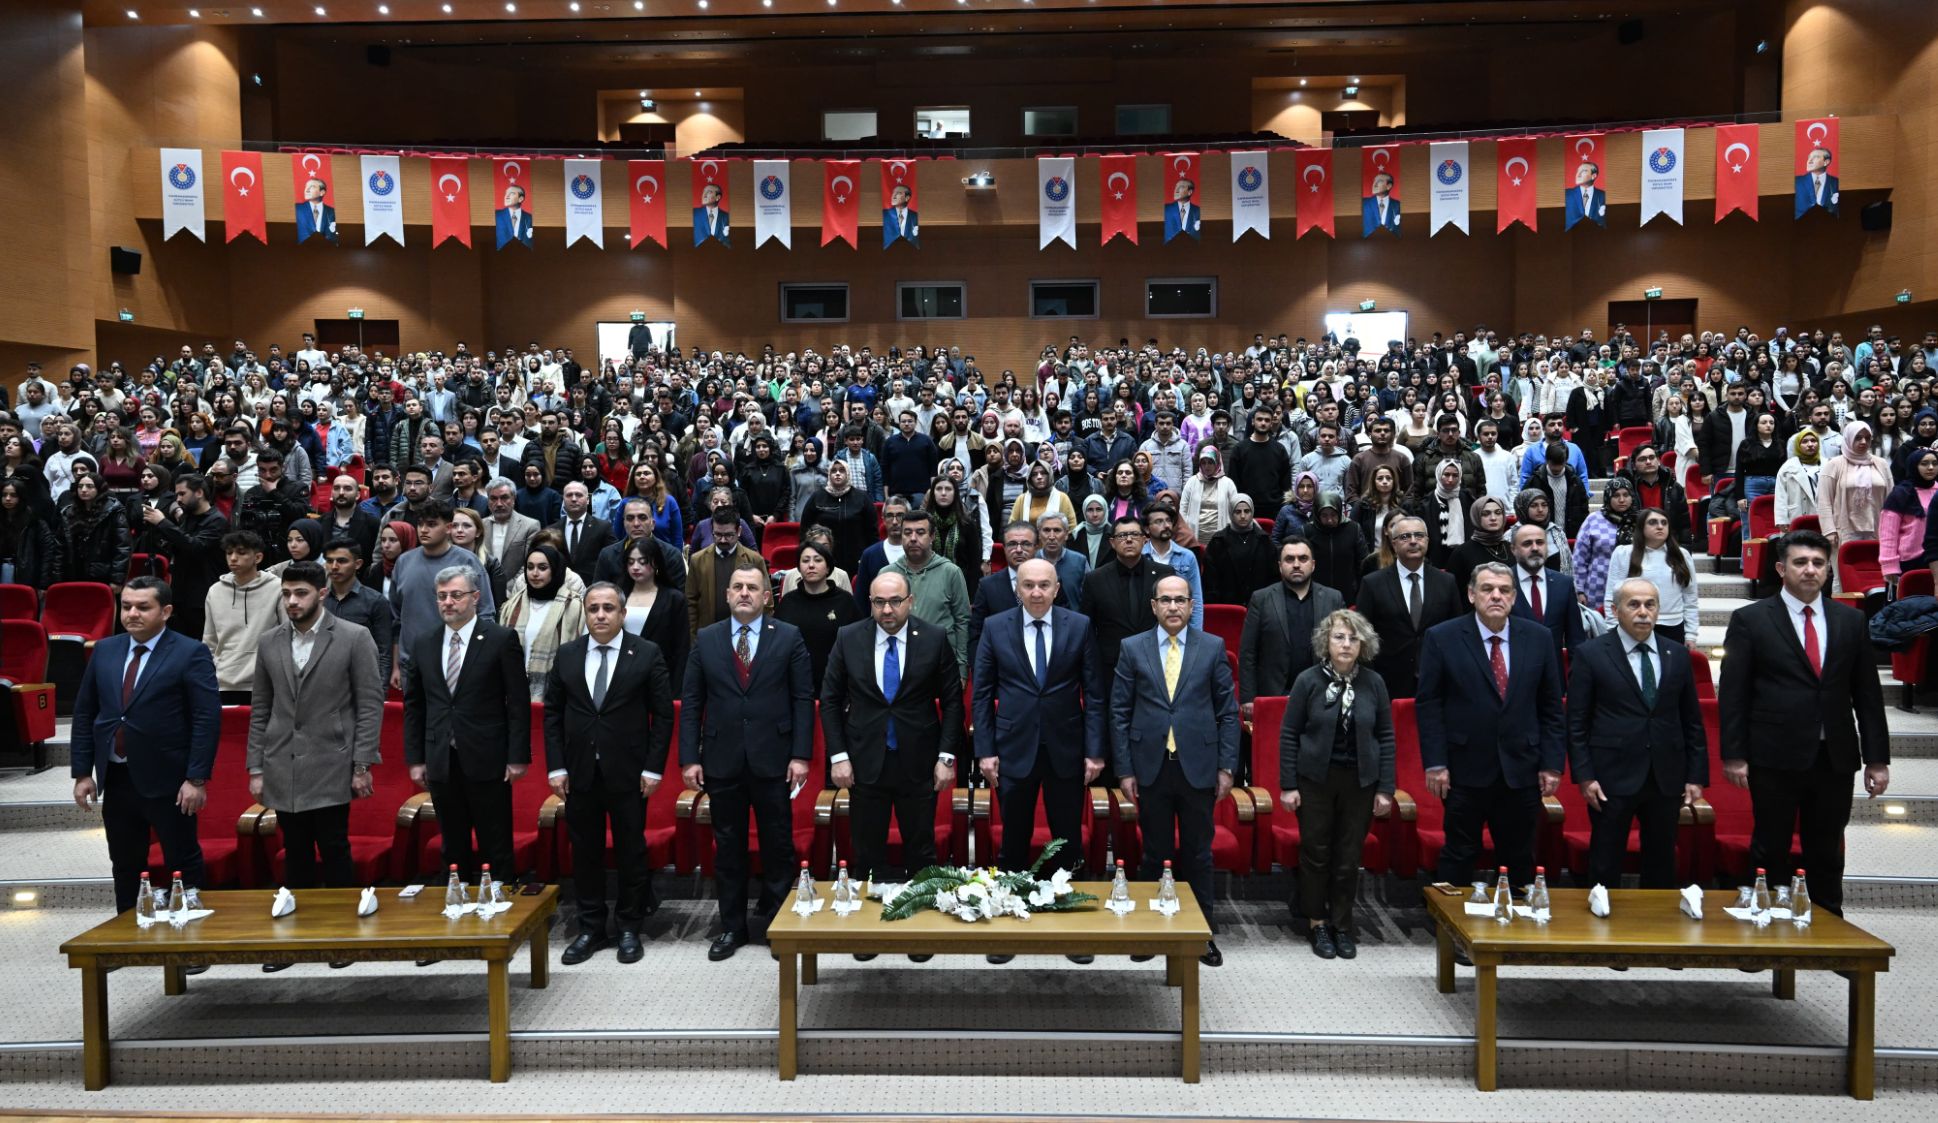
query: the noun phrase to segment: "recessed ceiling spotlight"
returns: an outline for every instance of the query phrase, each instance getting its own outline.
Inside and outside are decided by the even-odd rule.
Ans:
[[[1301,78],[1299,81],[1299,85],[1302,89],[1307,86],[1308,82],[1307,78]]]
[[[577,0],[573,0],[573,2],[568,5],[570,11],[576,13],[580,11],[581,7]]]
[[[251,11],[252,16],[256,18],[260,18],[264,15],[260,8],[252,8]]]
[[[697,89],[693,91],[693,96],[697,98],[702,96],[702,91]]]
[[[187,14],[192,19],[199,19],[201,15],[199,9],[189,8]]]
[[[131,20],[139,20],[139,15],[137,11],[129,8],[126,12],[127,18]]]
[[[517,9],[515,3],[505,3],[505,10],[509,13],[515,13]]]
[[[319,18],[327,15],[325,8],[319,5],[314,8],[314,12]]]
[[[1360,80],[1358,76],[1352,76],[1349,80],[1351,84],[1355,85],[1359,84]]]

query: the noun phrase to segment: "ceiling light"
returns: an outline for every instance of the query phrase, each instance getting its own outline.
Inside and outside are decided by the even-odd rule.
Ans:
[[[1893,803],[1891,804],[1886,804],[1883,809],[1886,816],[1901,817],[1907,814],[1907,807],[1901,803]]]
[[[1349,80],[1350,84],[1357,85],[1360,80],[1358,76],[1352,76]]]
[[[633,7],[637,10],[643,10],[645,6],[644,4],[644,0],[634,0]]]
[[[139,15],[137,11],[129,8],[126,13],[127,18],[131,20],[139,20]]]
[[[327,15],[325,8],[319,5],[314,8],[314,12],[319,18]]]
[[[638,95],[641,99],[649,97],[649,92],[645,90],[639,90]]]
[[[509,13],[515,13],[517,9],[515,3],[505,3],[505,10]]]
[[[693,91],[693,96],[697,98],[702,96],[702,91],[697,89]]]
[[[390,15],[390,10],[388,5],[379,4],[377,11],[381,15]]]
[[[1308,82],[1307,78],[1301,78],[1299,81],[1299,85],[1302,89],[1307,86]]]
[[[704,10],[709,7],[709,0],[698,0],[698,7]]]
[[[441,9],[444,14],[452,14],[452,7],[450,3],[441,4]]]
[[[568,5],[570,11],[576,13],[580,11],[580,5],[577,0],[573,0],[573,2]]]
[[[192,19],[199,19],[201,15],[199,9],[189,8],[187,14]]]

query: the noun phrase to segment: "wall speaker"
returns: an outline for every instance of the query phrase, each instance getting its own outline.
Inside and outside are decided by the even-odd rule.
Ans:
[[[1861,228],[1866,231],[1888,231],[1892,225],[1892,203],[1886,200],[1869,203],[1862,207],[1859,214]]]
[[[112,273],[117,274],[135,275],[141,272],[142,255],[139,251],[116,246],[110,248],[110,264]]]
[[[391,48],[384,44],[371,44],[366,47],[366,60],[369,65],[376,67],[388,67],[391,62]]]
[[[1644,21],[1637,19],[1632,19],[1623,22],[1617,26],[1617,35],[1618,43],[1623,46],[1631,46],[1643,40],[1645,33]]]

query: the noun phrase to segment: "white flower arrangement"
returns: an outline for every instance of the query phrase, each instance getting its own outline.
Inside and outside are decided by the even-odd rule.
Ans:
[[[1069,870],[1059,869],[1046,881],[1035,876],[1045,861],[1064,845],[1064,839],[1051,840],[1027,872],[1007,872],[989,868],[957,867],[930,867],[918,872],[909,884],[876,886],[873,891],[883,900],[883,920],[901,920],[930,907],[970,923],[1007,916],[1027,921],[1034,911],[1068,911],[1098,900],[1094,895],[1074,890]]]

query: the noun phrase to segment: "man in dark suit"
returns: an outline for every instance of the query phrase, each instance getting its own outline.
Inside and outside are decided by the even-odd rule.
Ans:
[[[901,831],[904,869],[911,874],[935,863],[934,821],[936,793],[954,786],[956,761],[962,735],[962,682],[952,648],[941,628],[910,616],[912,600],[906,578],[892,571],[877,576],[870,589],[871,619],[842,627],[831,652],[822,693],[822,723],[834,786],[849,791],[854,877],[871,878],[886,875],[890,811]]]
[[[668,666],[657,644],[624,631],[625,597],[615,585],[599,582],[588,589],[584,598],[588,634],[561,646],[546,679],[544,701],[544,735],[549,784],[564,801],[572,854],[572,875],[579,916],[579,934],[561,955],[564,965],[580,964],[606,945],[605,838],[609,823],[618,874],[618,960],[635,963],[644,955],[638,932],[644,917],[655,909],[645,838],[646,802],[661,783],[676,717]]]
[[[1589,860],[1591,882],[1619,888],[1631,824],[1639,819],[1642,888],[1677,887],[1676,841],[1680,808],[1698,800],[1708,779],[1706,738],[1687,648],[1654,633],[1659,604],[1656,586],[1642,578],[1624,580],[1613,597],[1619,628],[1573,648],[1567,699],[1571,774],[1589,808],[1592,827]]]
[[[707,793],[716,848],[716,889],[723,931],[708,948],[710,961],[724,961],[751,938],[764,939],[767,924],[780,907],[796,871],[789,792],[805,781],[812,756],[813,690],[810,657],[800,633],[794,626],[764,617],[772,589],[764,565],[757,559],[735,562],[726,588],[730,616],[699,631],[688,659],[683,694],[680,758],[686,788]],[[750,810],[759,830],[762,865],[760,894],[751,927],[747,915]]]
[[[1828,148],[1820,146],[1812,149],[1806,157],[1806,172],[1795,177],[1795,217],[1800,218],[1810,209],[1821,206],[1833,216],[1839,214],[1839,178],[1829,172],[1833,156]]]
[[[1036,557],[1039,539],[1037,528],[1026,521],[1014,521],[1002,530],[1002,544],[1006,566],[981,578],[971,604],[968,649],[972,660],[980,642],[980,637],[989,618],[1016,607],[1019,602],[1017,588],[1019,568],[1024,562]]]
[[[562,493],[563,518],[550,526],[564,537],[567,566],[589,585],[596,582],[595,574],[601,552],[613,541],[609,520],[594,517],[590,511],[589,491],[583,482],[575,480],[565,486]]]
[[[730,245],[730,222],[729,213],[723,205],[723,189],[718,183],[707,183],[702,190],[702,205],[692,208],[694,247],[702,246],[709,239],[717,240],[724,246]]]
[[[412,781],[431,792],[442,839],[443,863],[457,866],[467,881],[476,873],[480,860],[490,863],[498,880],[510,882],[516,875],[512,838],[511,784],[525,773],[530,763],[530,693],[519,634],[478,615],[480,588],[476,574],[468,567],[452,565],[436,573],[434,588],[442,627],[416,641],[403,665],[404,750]]]
[[[1188,582],[1172,574],[1159,580],[1151,607],[1159,625],[1126,641],[1114,675],[1110,709],[1115,762],[1124,795],[1137,802],[1143,843],[1142,879],[1155,881],[1165,860],[1172,860],[1178,877],[1188,882],[1214,932],[1211,852],[1214,805],[1229,794],[1238,761],[1239,717],[1230,668],[1221,638],[1188,626],[1193,605]],[[1222,965],[1222,954],[1213,940],[1199,959],[1209,967]]]
[[[1564,650],[1572,652],[1584,642],[1585,636],[1575,586],[1571,576],[1547,568],[1548,536],[1545,528],[1528,524],[1515,526],[1510,545],[1515,559],[1516,594],[1513,615],[1541,623],[1551,634],[1558,662]]]
[[[1107,682],[1114,674],[1121,646],[1127,637],[1149,630],[1156,622],[1152,607],[1157,582],[1176,572],[1143,552],[1147,537],[1141,520],[1127,516],[1113,521],[1110,543],[1113,559],[1102,562],[1085,577],[1080,613],[1090,619],[1098,645],[1101,674]]]
[[[1598,184],[1600,169],[1594,162],[1584,161],[1577,165],[1573,184],[1564,197],[1564,229],[1571,229],[1584,218],[1602,226],[1606,226],[1606,193]]]
[[[1513,885],[1524,886],[1533,880],[1535,822],[1543,798],[1557,791],[1565,757],[1565,726],[1560,665],[1547,630],[1533,621],[1511,616],[1516,587],[1511,569],[1493,561],[1476,568],[1467,589],[1475,611],[1429,629],[1422,646],[1416,714],[1426,789],[1445,803],[1445,841],[1439,857],[1438,879],[1460,885],[1468,882],[1481,846],[1483,825],[1491,831],[1496,860],[1509,869]]]
[[[1452,576],[1427,563],[1428,535],[1426,523],[1416,516],[1394,518],[1388,526],[1396,563],[1376,571],[1362,582],[1356,608],[1372,625],[1381,642],[1374,666],[1394,698],[1411,697],[1416,693],[1422,640],[1429,629],[1464,614],[1463,598]]]
[[[1311,635],[1331,612],[1347,607],[1339,591],[1314,582],[1315,559],[1309,541],[1290,534],[1278,545],[1279,582],[1252,594],[1247,605],[1239,652],[1239,694],[1244,718],[1249,719],[1255,699],[1260,696],[1285,696],[1298,675],[1315,662]]]
[[[142,576],[129,580],[120,594],[121,633],[99,641],[83,674],[73,710],[70,762],[74,801],[86,811],[102,806],[118,912],[134,907],[142,873],[148,869],[150,831],[159,840],[167,867],[181,870],[185,885],[200,888],[205,876],[196,818],[205,801],[204,787],[214,768],[220,733],[220,701],[212,656],[204,644],[165,627],[172,610],[170,586],[156,577]]]
[[[1875,662],[1862,612],[1821,596],[1829,571],[1830,548],[1827,539],[1812,530],[1785,534],[1775,546],[1781,593],[1737,610],[1729,619],[1719,691],[1721,756],[1727,781],[1750,792],[1754,817],[1750,865],[1779,870],[1790,855],[1793,830],[1799,839],[1812,902],[1842,915],[1843,834],[1853,805],[1851,775],[1862,765],[1865,790],[1872,799],[1884,795],[1889,783],[1889,737]]]
[[[328,186],[323,179],[313,176],[305,181],[302,200],[295,205],[294,213],[297,230],[297,242],[300,244],[315,235],[320,235],[333,244],[338,244],[339,237],[335,209],[327,200]]]

